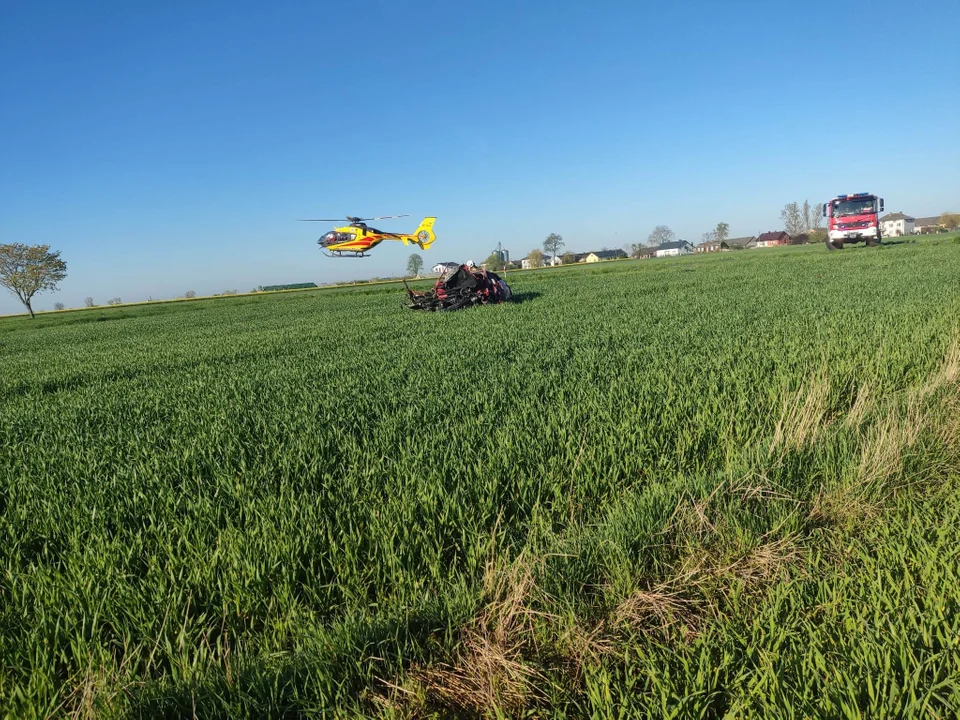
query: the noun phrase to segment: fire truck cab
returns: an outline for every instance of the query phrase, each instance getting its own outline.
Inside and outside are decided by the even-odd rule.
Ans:
[[[881,243],[881,230],[878,215],[884,208],[884,200],[870,193],[840,194],[823,206],[823,216],[828,218],[828,236],[826,245],[829,250],[842,249],[846,243],[854,243],[865,242],[872,247]]]

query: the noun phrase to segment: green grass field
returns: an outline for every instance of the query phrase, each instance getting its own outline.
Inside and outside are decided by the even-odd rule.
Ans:
[[[79,717],[524,716],[537,717],[955,717],[960,699],[960,243],[942,236],[828,253],[818,246],[541,270],[511,276],[518,302],[448,314],[411,314],[398,287],[388,285],[93,310],[0,320],[0,709],[14,718]]]

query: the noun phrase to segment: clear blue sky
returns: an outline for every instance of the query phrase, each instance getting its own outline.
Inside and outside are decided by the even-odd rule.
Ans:
[[[163,2],[151,3],[0,0],[0,242],[49,243],[62,251],[70,270],[60,292],[39,297],[37,308],[119,296],[128,301],[286,282],[325,281],[400,273],[411,249],[385,242],[369,260],[330,260],[320,255],[314,240],[330,226],[294,222],[294,218],[410,213],[410,222],[383,223],[384,229],[412,229],[422,215],[436,215],[438,239],[425,261],[482,260],[500,240],[518,258],[557,231],[574,251],[644,240],[655,225],[666,224],[690,241],[724,220],[735,236],[778,228],[780,208],[789,201],[822,201],[841,191],[869,191],[884,195],[888,208],[922,216],[960,207],[960,54],[956,40],[957,0],[850,2],[469,2]],[[0,313],[20,311],[15,299],[3,294]]]

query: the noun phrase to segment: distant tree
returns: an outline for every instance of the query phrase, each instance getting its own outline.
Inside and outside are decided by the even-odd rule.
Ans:
[[[940,219],[940,224],[949,230],[954,230],[960,227],[960,213],[943,212]]]
[[[544,252],[548,254],[551,257],[556,257],[558,252],[561,247],[564,247],[564,242],[562,236],[556,233],[552,233],[547,236],[543,242],[543,246]]]
[[[112,306],[122,304],[122,300],[118,296],[107,301],[107,304]]]
[[[808,243],[812,244],[821,243],[825,243],[828,237],[827,231],[822,229],[815,229],[810,231],[808,235]]]
[[[781,212],[780,216],[784,224],[784,228],[788,235],[793,236],[803,233],[806,229],[806,221],[800,208],[796,202],[786,204]]]
[[[94,307],[95,305],[94,299],[89,296],[85,298],[85,307],[90,308]]]
[[[648,245],[655,247],[670,242],[675,238],[675,234],[668,226],[662,225],[657,225],[648,237]]]
[[[419,277],[422,268],[424,263],[422,256],[416,253],[412,253],[408,258],[407,269],[407,274]]]
[[[503,261],[500,255],[496,252],[492,252],[486,259],[483,264],[488,270],[501,270],[503,266]]]
[[[811,205],[806,199],[801,207],[797,202],[788,203],[782,210],[780,216],[784,224],[785,231],[792,237],[808,233],[820,228],[822,223],[822,216],[817,205]]]
[[[725,242],[729,235],[729,225],[724,222],[719,222],[714,231],[714,239],[719,242]]]
[[[189,299],[195,298],[196,294],[194,290],[189,290],[184,293],[184,298]]]
[[[528,259],[530,266],[534,268],[541,267],[544,263],[544,254],[538,249],[533,249],[528,255]]]
[[[49,245],[28,246],[20,243],[0,244],[0,285],[6,288],[20,300],[28,310],[31,318],[35,317],[32,307],[32,299],[39,292],[56,290],[58,283],[66,277],[67,264],[60,258],[60,251],[51,252]]]
[[[627,246],[626,250],[629,256],[633,258],[639,258],[647,248],[643,243],[632,243]]]
[[[567,264],[571,264],[576,262],[576,257],[575,253],[569,251],[564,253],[561,257],[561,263],[565,265]]]
[[[805,200],[803,210],[807,232],[809,233],[820,229],[822,225],[823,218],[820,204],[815,204],[811,206],[807,200]]]
[[[717,235],[716,231],[709,231],[702,234],[701,243],[709,243],[717,240]]]
[[[236,289],[229,289],[222,292],[221,295],[226,296],[230,296],[238,294]]]
[[[58,311],[61,311],[65,309],[65,305],[61,302],[58,302],[54,304],[54,309]]]

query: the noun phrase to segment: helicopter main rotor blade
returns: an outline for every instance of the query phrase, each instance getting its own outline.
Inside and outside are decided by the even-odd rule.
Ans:
[[[409,217],[408,213],[401,215],[385,216],[366,218],[362,218],[350,216],[346,216],[346,220],[353,222],[360,222],[376,220]],[[344,218],[340,218],[336,219],[297,219],[298,221],[319,222],[342,222]]]
[[[348,216],[347,219],[356,222],[371,221],[376,220],[398,218],[405,217],[409,217],[408,213],[403,215],[384,216],[364,218]]]

